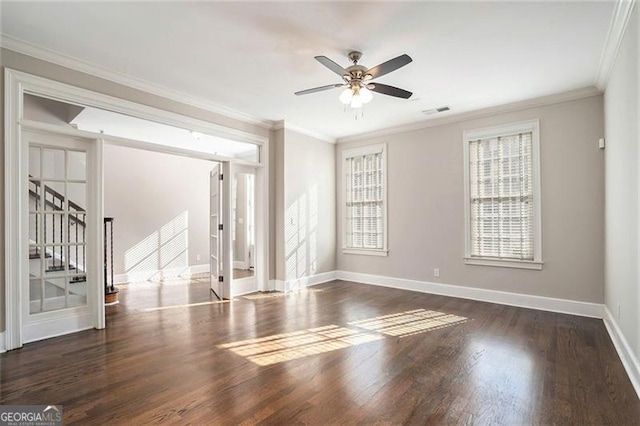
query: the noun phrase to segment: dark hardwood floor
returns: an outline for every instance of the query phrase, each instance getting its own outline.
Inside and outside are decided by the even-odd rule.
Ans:
[[[0,404],[63,404],[65,424],[134,424],[162,422],[184,424],[470,424],[486,425],[560,424],[634,425],[640,423],[640,403],[601,321],[599,320],[337,281],[285,296],[275,293],[248,296],[229,302],[218,302],[209,294],[207,278],[122,287],[120,304],[108,308],[108,329],[100,331],[92,330],[26,345],[21,349],[1,355]]]

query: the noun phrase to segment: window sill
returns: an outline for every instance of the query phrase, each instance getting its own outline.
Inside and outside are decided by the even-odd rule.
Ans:
[[[505,259],[492,259],[486,258],[464,257],[464,263],[468,265],[501,267],[512,268],[526,269],[533,270],[542,270],[543,262],[541,261],[525,261]]]
[[[388,256],[388,250],[372,249],[351,249],[343,248],[342,251],[343,254],[368,255],[373,256]]]

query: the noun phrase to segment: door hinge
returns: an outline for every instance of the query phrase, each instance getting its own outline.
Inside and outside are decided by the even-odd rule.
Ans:
[[[220,173],[219,178],[222,182],[223,179],[223,176],[225,175],[221,174]]]
[[[222,231],[223,229],[223,224],[219,224],[218,229],[218,230]]]
[[[221,274],[218,278],[219,283],[220,282],[223,282],[224,280],[222,275]]]

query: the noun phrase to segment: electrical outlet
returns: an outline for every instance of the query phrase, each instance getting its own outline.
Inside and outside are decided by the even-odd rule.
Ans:
[[[434,277],[438,277],[440,276],[440,272],[439,268],[434,268]]]
[[[619,302],[617,305],[617,318],[620,319],[621,313],[621,308]]]
[[[196,255],[196,261],[201,261],[201,255],[197,254],[199,255]]]

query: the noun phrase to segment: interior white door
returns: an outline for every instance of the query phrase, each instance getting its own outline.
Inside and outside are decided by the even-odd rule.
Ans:
[[[221,234],[222,217],[221,202],[221,165],[217,163],[210,173],[210,209],[209,213],[210,217],[209,223],[210,235],[210,288],[220,300],[224,297],[221,269],[222,255],[221,245],[222,241]]]
[[[101,225],[102,217],[102,199],[100,169],[102,141],[42,131],[24,131],[22,134],[28,165],[24,169],[22,178],[27,189],[22,199],[24,251],[21,255],[25,260],[21,274],[22,343],[26,343],[94,327],[104,328],[104,286],[100,265],[102,241]]]

